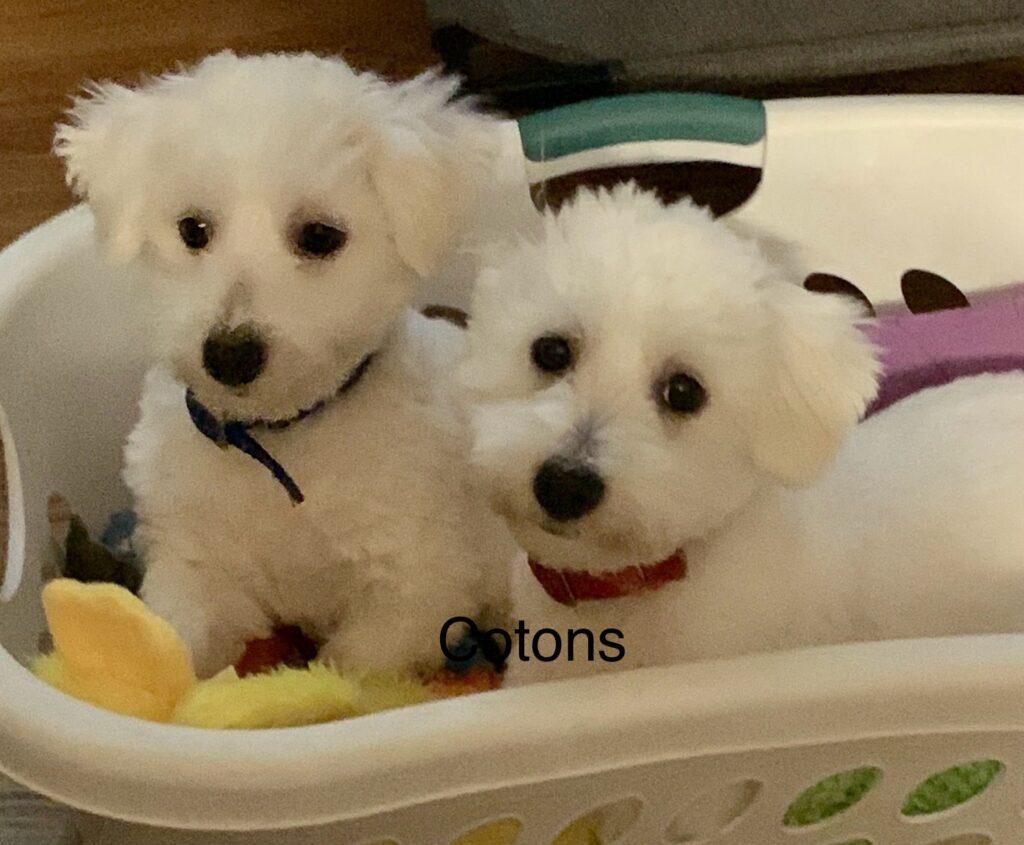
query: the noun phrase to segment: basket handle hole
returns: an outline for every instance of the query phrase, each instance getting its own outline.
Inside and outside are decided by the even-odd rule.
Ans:
[[[519,838],[523,825],[519,819],[512,817],[505,817],[497,819],[493,819],[459,835],[456,839],[452,841],[451,845],[515,845]]]
[[[982,760],[964,763],[933,774],[915,786],[905,798],[901,812],[903,817],[913,819],[931,816],[954,809],[978,797],[992,785],[1004,771],[1004,765],[996,760]]]
[[[643,801],[635,797],[629,797],[605,804],[589,811],[568,824],[555,839],[551,845],[610,845],[622,837],[638,820],[643,809]]]
[[[800,828],[822,823],[849,810],[863,800],[882,778],[882,770],[876,767],[862,767],[833,774],[807,788],[789,805],[783,819],[783,825],[788,828]]]
[[[754,805],[762,791],[762,783],[752,779],[745,779],[717,788],[702,792],[672,819],[665,833],[666,840],[677,845],[691,845],[718,835],[734,827]]]

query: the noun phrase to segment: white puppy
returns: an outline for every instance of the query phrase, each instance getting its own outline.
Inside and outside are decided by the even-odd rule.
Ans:
[[[1024,374],[978,377],[922,393],[857,426],[858,419],[876,391],[876,361],[851,300],[806,292],[781,274],[752,243],[687,203],[665,208],[654,198],[624,186],[601,195],[585,194],[546,221],[544,235],[494,257],[477,290],[463,379],[471,393],[475,464],[490,499],[531,557],[518,563],[513,578],[513,610],[530,631],[510,677],[516,681],[840,641],[1024,630]]]
[[[136,499],[148,568],[142,595],[187,641],[204,676],[235,660],[246,640],[267,635],[276,624],[297,624],[325,644],[321,655],[345,667],[420,667],[443,662],[438,632],[454,615],[476,616],[503,600],[508,558],[514,549],[503,525],[467,491],[463,431],[451,410],[450,375],[463,340],[455,327],[420,317],[408,308],[421,280],[436,270],[495,174],[496,122],[449,102],[455,83],[429,74],[395,86],[331,60],[302,54],[240,58],[228,53],[209,58],[191,71],[159,79],[138,90],[102,84],[75,105],[71,122],[58,130],[56,150],[66,161],[70,182],[94,210],[100,234],[116,258],[141,262],[152,274],[159,362],[146,379],[139,423],[127,444],[125,477]]]

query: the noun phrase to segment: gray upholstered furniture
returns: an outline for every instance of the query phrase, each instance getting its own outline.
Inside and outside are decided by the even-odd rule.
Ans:
[[[725,0],[426,0],[442,52],[457,65],[460,49],[466,53],[467,37],[548,61],[546,72],[633,86],[673,83],[769,82],[864,73],[1024,55],[1024,0]],[[498,78],[493,60],[488,68],[470,67],[470,74]],[[531,76],[506,63],[508,79]],[[533,71],[534,79],[543,78],[545,71]],[[452,33],[463,33],[462,43]]]

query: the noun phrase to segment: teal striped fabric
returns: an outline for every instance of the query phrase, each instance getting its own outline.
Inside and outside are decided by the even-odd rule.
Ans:
[[[534,162],[545,161],[584,151],[630,142],[678,140],[707,141],[749,146],[761,140],[765,133],[765,111],[762,101],[713,94],[658,92],[593,99],[527,116],[519,120],[519,130],[525,157]]]

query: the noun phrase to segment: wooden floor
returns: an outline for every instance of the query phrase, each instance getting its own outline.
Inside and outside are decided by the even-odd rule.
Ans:
[[[219,0],[215,3],[187,0],[0,0],[0,246],[70,204],[59,164],[49,153],[53,129],[72,94],[88,79],[136,80],[142,73],[157,73],[226,47],[244,52],[305,49],[344,55],[352,64],[394,76],[407,76],[436,63],[421,0]],[[758,96],[824,95],[837,93],[990,92],[1024,94],[1024,58],[998,62],[837,80],[753,87],[737,86],[732,92]]]
[[[354,65],[397,76],[409,75],[436,63],[421,0],[221,0],[201,3],[190,0],[14,0],[0,3],[0,246],[71,203],[59,165],[49,152],[54,127],[68,103],[68,97],[90,78],[134,81],[142,73],[156,73],[228,47],[243,52],[305,49],[342,54]]]

